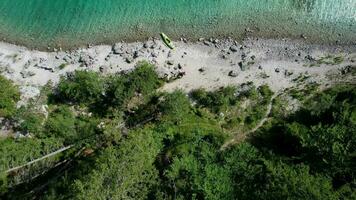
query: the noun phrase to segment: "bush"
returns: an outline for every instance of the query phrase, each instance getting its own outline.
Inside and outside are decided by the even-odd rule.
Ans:
[[[45,119],[45,116],[42,114],[35,111],[37,110],[33,110],[31,106],[34,106],[32,105],[28,106],[22,106],[22,107],[18,109],[16,116],[17,119],[20,123],[19,130],[24,131],[26,131],[35,135],[40,135],[42,131],[43,126],[42,125]]]
[[[212,92],[208,92],[202,89],[195,90],[191,92],[191,97],[201,106],[209,108],[212,112],[216,113],[223,112],[227,111],[228,107],[231,106],[236,105],[237,102],[236,89],[235,87],[226,87]]]
[[[73,113],[68,106],[60,106],[51,112],[49,116],[45,125],[45,137],[53,137],[60,138],[66,140],[72,140],[76,133],[75,124],[75,117]]]
[[[100,99],[104,92],[104,80],[100,77],[98,73],[94,72],[80,71],[75,71],[75,73],[66,77],[62,77],[58,85],[57,90],[58,90],[57,99],[59,100],[77,103],[82,104],[90,104],[95,102]]]
[[[104,107],[104,111],[110,108],[118,109],[121,110],[127,106],[130,101],[135,95],[146,96],[150,94],[155,92],[155,90],[161,86],[163,82],[159,78],[152,65],[145,63],[141,63],[136,67],[134,71],[126,75],[108,77],[107,82],[107,87],[105,99],[99,103]]]
[[[191,104],[186,94],[181,91],[178,90],[170,94],[166,94],[162,96],[163,101],[159,103],[159,109],[165,118],[175,122],[179,122],[179,121],[183,120],[184,116],[188,114],[191,109]]]
[[[16,110],[16,104],[20,99],[20,94],[18,89],[17,86],[14,86],[13,83],[2,76],[0,74],[0,117],[12,117],[14,114]]]

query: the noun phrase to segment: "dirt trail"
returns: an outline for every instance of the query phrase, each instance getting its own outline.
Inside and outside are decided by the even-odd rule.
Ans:
[[[264,117],[263,118],[254,128],[246,132],[241,134],[239,133],[235,133],[233,138],[224,143],[220,149],[221,150],[223,150],[227,148],[232,145],[239,143],[245,140],[250,134],[255,132],[264,125],[266,121],[267,121],[272,109],[273,101],[279,94],[280,93],[276,93],[271,97],[270,102],[267,107],[267,110]]]

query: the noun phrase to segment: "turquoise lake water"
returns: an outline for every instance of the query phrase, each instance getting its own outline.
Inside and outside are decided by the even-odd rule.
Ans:
[[[328,42],[333,42],[337,40],[341,43],[348,43],[356,41],[356,0],[0,0],[0,38],[10,42],[23,44],[32,47],[43,48],[49,45],[53,46],[72,47],[89,43],[110,43],[122,40],[128,41],[141,40],[153,36],[158,36],[158,32],[164,32],[173,38],[177,39],[182,36],[194,39],[200,37],[220,37],[231,36],[238,39],[243,37],[247,34],[266,37],[299,37],[303,34],[313,41]],[[253,31],[246,33],[245,29]]]

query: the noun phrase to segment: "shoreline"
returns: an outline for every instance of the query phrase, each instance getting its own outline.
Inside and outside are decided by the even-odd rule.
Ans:
[[[195,36],[191,37],[187,37],[184,35],[170,37],[174,42],[196,43],[202,40],[214,40],[216,39],[224,41],[225,40],[233,40],[239,43],[243,43],[245,40],[249,40],[251,38],[258,38],[264,40],[286,40],[299,41],[306,44],[311,45],[336,46],[349,46],[356,45],[356,41],[350,40],[342,41],[340,37],[330,38],[315,38],[309,36],[302,33],[299,35],[283,35],[283,33],[278,33],[262,34],[255,34],[254,31],[248,28],[242,33],[237,35],[231,34],[225,35],[218,34],[213,37],[201,37]],[[147,35],[143,35],[139,37],[132,38],[114,39],[98,39],[91,43],[85,42],[79,42],[74,45],[66,43],[70,43],[69,41],[65,42],[65,40],[61,41],[63,42],[57,41],[48,42],[47,45],[31,45],[29,41],[24,40],[22,41],[17,40],[12,40],[0,35],[0,43],[3,43],[16,46],[25,48],[29,50],[38,51],[51,52],[55,52],[59,49],[62,51],[72,51],[80,49],[84,49],[89,47],[98,46],[102,46],[111,45],[119,41],[121,43],[134,43],[145,42],[151,40],[160,40],[159,32],[156,36],[151,37]]]
[[[100,45],[68,51],[47,52],[29,49],[25,47],[2,42],[0,42],[0,73],[20,86],[24,101],[39,94],[39,88],[49,81],[56,83],[62,75],[77,70],[91,70],[104,74],[120,73],[131,70],[141,61],[148,61],[156,66],[156,70],[161,77],[177,79],[166,84],[162,89],[168,91],[176,89],[182,89],[186,91],[202,87],[210,90],[229,85],[236,85],[251,81],[257,85],[268,84],[274,92],[299,85],[294,80],[301,76],[305,76],[308,83],[314,83],[326,85],[332,81],[329,76],[339,74],[347,67],[352,69],[356,68],[356,45],[331,45],[309,44],[302,40],[247,38],[241,42],[230,39],[221,40],[215,39],[201,40],[197,42],[179,41],[174,42],[176,49],[171,51],[159,40],[152,39],[144,42],[124,43],[117,43],[113,45]],[[332,63],[337,59],[342,59],[342,62]],[[351,82],[354,83],[354,76],[351,75]],[[319,66],[312,66],[320,62]]]

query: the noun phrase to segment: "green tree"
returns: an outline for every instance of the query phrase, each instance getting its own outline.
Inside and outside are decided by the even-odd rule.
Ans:
[[[131,132],[127,139],[121,142],[118,147],[110,147],[104,150],[97,159],[95,163],[95,169],[87,175],[79,180],[75,181],[74,190],[74,199],[104,199],[146,199],[151,187],[155,186],[157,183],[158,173],[153,164],[158,153],[159,153],[161,146],[160,141],[157,141],[153,136],[153,134],[150,130],[144,129]]]

